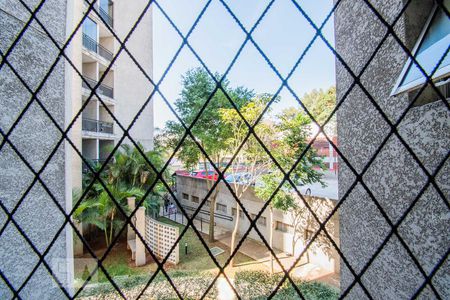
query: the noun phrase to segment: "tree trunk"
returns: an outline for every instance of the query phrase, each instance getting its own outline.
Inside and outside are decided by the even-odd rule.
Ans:
[[[296,243],[295,238],[295,236],[296,238],[295,233],[293,233],[292,242],[292,256],[295,257],[295,247]]]
[[[230,255],[232,254],[235,248],[235,246],[236,236],[239,228],[240,212],[239,205],[236,201],[236,208],[235,225],[232,234],[231,238],[230,251]],[[230,262],[231,267],[234,267],[234,258],[232,258]]]
[[[114,213],[113,211],[111,218],[111,225],[110,232],[109,243],[111,243],[113,234],[114,227],[113,223],[114,225]]]
[[[109,246],[108,235],[107,222],[105,218],[104,224],[105,226],[104,225],[105,240],[107,248]]]
[[[221,185],[217,185],[212,197],[210,197],[210,206],[209,227],[209,242],[212,243],[215,241],[214,233],[215,215],[214,216],[215,211],[216,199],[219,192],[220,186]],[[209,177],[209,170],[207,166],[206,157],[203,157],[204,166],[206,174],[206,178],[207,186],[208,190],[210,190],[214,184],[214,175],[213,175],[211,180],[207,177]]]
[[[270,248],[273,252],[273,209],[270,205],[269,207],[270,215],[270,225],[269,244]],[[272,253],[271,251],[270,258],[270,273],[273,274],[274,272],[274,261],[273,263],[274,258]]]

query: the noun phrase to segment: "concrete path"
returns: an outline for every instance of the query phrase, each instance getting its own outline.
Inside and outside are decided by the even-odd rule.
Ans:
[[[319,266],[301,261],[289,274],[294,277],[307,281],[319,281],[339,287],[339,274],[334,273],[324,269]],[[263,243],[247,238],[243,243],[239,249],[239,251],[264,265],[268,271],[270,271],[271,265],[270,253],[267,247]],[[273,249],[278,259],[286,271],[294,264],[296,258],[288,255],[285,253],[277,249]],[[231,243],[231,232],[226,232],[225,234],[216,237],[219,241],[229,247]],[[282,268],[274,258],[273,262],[274,272],[277,273],[282,273]],[[238,237],[238,242],[242,237]]]
[[[319,266],[306,262],[306,259],[302,259],[291,272],[291,276],[307,281],[320,281],[334,286],[339,287],[339,274],[334,273],[324,269]],[[243,243],[239,249],[240,252],[264,265],[269,272],[271,268],[271,264],[270,253],[267,247],[261,242],[248,238]],[[228,230],[219,226],[215,226],[215,235],[217,240],[230,248],[231,242],[231,231]],[[278,249],[274,248],[275,254],[285,270],[288,270],[294,264],[296,257],[290,256]],[[194,224],[199,231],[208,234],[209,224],[207,223],[194,220]],[[181,214],[177,213],[166,217],[180,224],[186,224],[186,218],[182,218]],[[282,273],[282,268],[274,258],[273,263],[274,273]],[[237,236],[237,242],[241,240],[241,236]]]

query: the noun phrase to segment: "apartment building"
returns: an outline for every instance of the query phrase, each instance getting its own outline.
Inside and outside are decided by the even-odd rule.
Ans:
[[[104,164],[112,149],[118,144],[131,143],[128,137],[123,138],[123,129],[127,129],[138,113],[140,117],[134,122],[129,132],[134,141],[143,145],[145,149],[151,149],[153,145],[153,103],[149,99],[153,87],[148,78],[152,78],[153,55],[152,50],[152,8],[145,10],[147,2],[143,0],[129,2],[124,0],[99,0],[94,3],[73,40],[71,59],[82,75],[82,79],[73,68],[66,66],[67,76],[72,78],[66,82],[66,93],[71,99],[72,118],[84,107],[69,135],[79,151],[72,150],[71,161],[71,189],[75,191],[81,189],[83,173],[89,169],[80,156],[92,163]],[[72,12],[68,14],[68,22],[72,22],[72,31],[90,7],[90,1],[75,1]],[[83,245],[79,239],[75,239],[74,254],[79,255],[83,253]],[[87,234],[87,228],[81,224],[78,228],[83,235]],[[125,49],[121,49],[121,44],[126,38]],[[139,26],[133,27],[140,17]],[[96,86],[95,93],[91,91]]]
[[[152,18],[150,9],[143,15],[142,20],[133,32],[125,46],[129,52],[123,50],[119,53],[122,42],[127,36],[146,5],[145,1],[99,0],[94,5],[94,9],[90,11],[82,26],[82,41],[80,49],[81,55],[83,80],[81,86],[80,105],[88,102],[82,113],[81,138],[81,150],[83,157],[91,161],[103,163],[116,143],[120,140],[123,134],[122,127],[127,129],[135,116],[148,99],[152,90],[152,85],[146,77],[152,77]],[[146,149],[152,148],[153,130],[153,103],[149,102],[141,113],[131,130],[130,134],[135,141],[142,143]],[[84,15],[90,4],[85,0],[82,9]],[[74,171],[79,173],[82,168],[79,163],[74,166]],[[91,92],[93,86],[97,86],[96,95]],[[130,139],[125,139],[125,143],[130,143]],[[137,66],[136,62],[141,66],[142,70]],[[119,54],[115,60],[114,55]]]

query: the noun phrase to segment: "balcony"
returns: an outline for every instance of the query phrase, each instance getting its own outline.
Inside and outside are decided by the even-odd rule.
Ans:
[[[95,132],[102,133],[113,134],[113,123],[86,118],[82,118],[82,130],[85,131]]]
[[[100,94],[110,98],[114,98],[114,91],[113,87],[111,87],[105,84],[102,83],[97,87],[96,91]],[[95,80],[85,76],[82,77],[86,80],[84,81],[82,81],[82,87],[86,89],[91,90],[93,87],[97,85],[98,81]]]
[[[111,27],[113,27],[113,17],[111,11],[112,13],[112,5],[113,5],[112,1],[97,1],[93,6],[94,9],[98,12],[101,19]],[[86,0],[84,1],[85,5],[88,6],[90,1]],[[107,6],[107,10],[104,9],[106,8],[104,4],[108,5]]]
[[[106,11],[100,7],[98,11],[99,11],[100,16],[104,22],[108,24],[112,29],[113,26],[113,19],[111,14],[110,14]]]
[[[102,57],[109,61],[111,61],[113,57],[113,53],[112,52],[108,50],[93,39],[84,33],[83,34],[83,46],[87,49],[98,54]]]

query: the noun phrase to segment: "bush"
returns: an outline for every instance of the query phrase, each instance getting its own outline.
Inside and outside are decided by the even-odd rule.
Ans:
[[[258,271],[242,271],[235,274],[235,281],[236,289],[241,297],[244,299],[266,299],[281,280],[283,276],[280,274],[276,274],[272,275],[266,272]],[[298,280],[294,280],[294,282],[301,292],[305,299],[322,300],[322,299],[327,300],[337,299],[339,296],[339,291],[335,288],[322,283],[314,282],[305,282]],[[289,281],[287,279],[282,285],[273,299],[298,299],[300,298],[296,291]]]
[[[210,272],[202,273],[195,271],[184,271],[177,270],[168,272],[170,277],[184,299],[197,299],[201,297],[213,279]],[[149,280],[151,274],[146,275],[120,276],[112,278],[127,298],[133,299],[137,297]],[[147,289],[143,297],[145,299],[175,299],[177,296],[172,287],[161,272],[159,272]],[[81,294],[81,298],[88,299],[122,299],[115,291],[113,287],[108,281],[104,283],[88,284]],[[208,293],[207,299],[212,299],[216,298],[217,292],[214,286]]]

